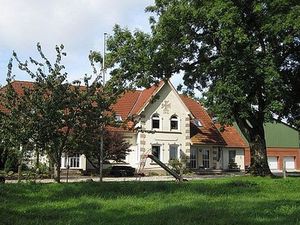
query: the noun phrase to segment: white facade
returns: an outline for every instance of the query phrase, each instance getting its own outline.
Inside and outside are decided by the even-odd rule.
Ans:
[[[224,146],[218,146],[210,144],[196,145],[192,145],[190,134],[190,126],[191,120],[195,119],[172,85],[167,82],[159,87],[157,92],[153,94],[152,99],[144,104],[137,114],[138,118],[135,131],[123,132],[124,137],[130,144],[131,152],[126,156],[125,163],[135,168],[139,168],[143,156],[151,154],[155,156],[161,161],[167,165],[171,159],[180,159],[184,157],[188,159],[189,166],[193,169],[228,169],[229,162],[233,160],[240,169],[244,170],[244,150],[237,148],[227,148]],[[64,155],[62,159],[62,168],[66,168],[68,162],[71,169],[87,169],[86,157],[82,156],[77,156],[78,159],[71,158],[67,159]],[[162,168],[148,158],[144,168],[150,170],[162,170]]]
[[[134,150],[128,154],[126,160],[127,163],[134,167],[138,167],[141,158],[143,154],[155,154],[163,163],[168,164],[170,159],[179,159],[180,154],[189,154],[190,146],[190,113],[172,86],[166,83],[158,92],[156,95],[156,100],[147,104],[140,113],[140,120],[138,124],[138,129],[136,135],[136,145],[130,147]],[[153,163],[151,160],[147,160],[145,168],[160,169],[157,164]]]
[[[237,165],[239,169],[244,170],[244,151],[243,149],[233,148],[223,148],[222,153],[222,163],[223,163],[221,168],[227,170],[225,169],[229,169],[228,167],[230,160],[234,160],[234,161]]]

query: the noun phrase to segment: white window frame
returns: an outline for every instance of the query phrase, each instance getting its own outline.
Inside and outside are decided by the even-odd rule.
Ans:
[[[153,155],[153,147],[159,147],[159,153],[157,158],[161,161],[162,161],[162,146],[158,144],[153,144],[151,147],[151,154],[156,157],[157,156]]]
[[[175,159],[179,160],[179,146],[175,144],[171,144],[170,146],[169,144],[169,160],[177,160]],[[176,158],[172,159],[171,158],[171,150],[172,148],[175,149],[176,154]]]
[[[158,113],[154,113],[151,118],[151,126],[152,130],[159,130],[161,127],[160,117]],[[153,122],[154,120],[158,121],[158,128],[154,128],[153,126]]]
[[[207,169],[210,168],[211,164],[210,166],[210,150],[208,149],[202,149],[202,154],[203,168]],[[207,158],[203,157],[206,155],[205,153],[208,153],[207,156],[209,157]],[[205,162],[208,163],[208,167],[205,167]]]
[[[175,131],[178,131],[179,129],[179,120],[178,116],[174,114],[174,116],[173,114],[170,118],[170,130],[173,131],[171,130]],[[172,122],[177,122],[177,128],[176,129],[172,128]]]
[[[198,162],[197,164],[198,154],[197,156],[198,150],[196,149],[191,149],[190,152],[190,165],[191,169],[197,169],[197,166]]]

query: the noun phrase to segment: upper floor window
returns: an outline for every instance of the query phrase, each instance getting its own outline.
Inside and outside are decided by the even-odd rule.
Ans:
[[[119,115],[115,115],[115,121],[118,122],[122,122],[122,117]]]
[[[172,115],[174,116],[171,116],[170,122],[170,126],[171,130],[178,130],[178,117],[176,115]]]
[[[194,119],[193,122],[197,127],[202,127],[203,126],[199,119]]]
[[[158,114],[154,114],[152,117],[152,129],[159,129],[160,127],[160,119]]]

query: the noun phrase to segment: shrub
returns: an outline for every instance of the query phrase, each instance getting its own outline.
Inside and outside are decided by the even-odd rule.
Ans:
[[[11,155],[9,155],[6,161],[4,166],[4,170],[7,172],[12,171],[17,172],[18,168],[18,158],[13,154]]]

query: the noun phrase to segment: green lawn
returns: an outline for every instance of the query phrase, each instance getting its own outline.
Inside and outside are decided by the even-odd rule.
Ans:
[[[300,224],[300,178],[279,179],[243,177],[209,180],[191,181],[180,184],[173,182],[145,182],[97,183],[41,184],[10,184],[0,185],[0,224],[37,224],[41,225],[48,224],[78,224],[82,225],[97,224],[131,224],[163,224],[181,225],[198,224],[226,224],[231,225],[238,224],[247,225],[254,224],[285,225],[289,224],[294,225]]]

